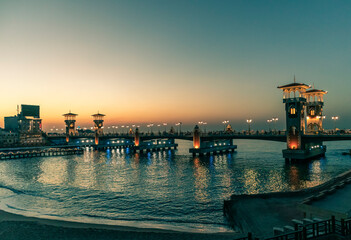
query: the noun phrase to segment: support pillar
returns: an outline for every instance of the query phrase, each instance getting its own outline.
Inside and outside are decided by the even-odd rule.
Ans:
[[[70,142],[69,141],[69,137],[76,134],[75,128],[76,118],[77,114],[71,113],[71,111],[68,111],[70,112],[63,115],[65,117],[66,135],[66,143]]]
[[[193,136],[193,146],[195,149],[199,149],[200,147],[201,140],[200,137],[200,130],[197,124],[194,129]]]
[[[136,128],[135,133],[134,139],[134,143],[135,147],[138,147],[140,144],[140,137],[138,128]]]
[[[103,119],[105,115],[103,114],[98,113],[93,115],[92,114],[93,118],[95,134],[95,145],[98,145],[99,143],[99,136],[102,135],[103,135],[103,124],[104,120]]]

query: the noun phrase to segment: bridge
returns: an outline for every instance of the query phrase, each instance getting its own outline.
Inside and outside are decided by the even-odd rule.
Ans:
[[[343,134],[324,134],[323,121],[325,117],[323,113],[324,102],[323,97],[328,92],[310,87],[312,86],[302,83],[297,83],[294,77],[294,82],[283,86],[278,86],[283,92],[283,103],[285,104],[286,120],[286,132],[274,132],[263,134],[250,134],[250,131],[246,134],[235,133],[230,131],[225,131],[214,133],[203,133],[197,124],[192,133],[185,133],[165,132],[157,134],[142,133],[137,129],[130,129],[130,134],[106,134],[103,132],[104,114],[99,113],[92,115],[94,124],[94,133],[88,134],[77,134],[75,126],[77,114],[71,112],[64,114],[66,126],[66,134],[47,135],[48,141],[54,144],[59,144],[87,146],[92,146],[96,148],[117,147],[124,145],[132,146],[132,150],[141,151],[145,150],[149,151],[170,148],[177,148],[176,139],[193,141],[193,148],[189,149],[190,154],[199,155],[230,151],[233,151],[238,147],[232,143],[237,139],[247,139],[286,142],[287,148],[283,150],[283,157],[286,161],[297,160],[301,160],[323,156],[326,151],[326,147],[322,142],[329,141],[334,141],[351,140],[351,135]]]
[[[135,133],[131,134],[103,134],[99,136],[99,144],[95,145],[95,134],[78,134],[69,136],[70,142],[65,144],[66,134],[52,134],[47,136],[47,139],[54,144],[63,144],[75,146],[84,146],[93,147],[100,149],[128,146],[135,147]],[[227,143],[224,140],[231,141],[239,139],[258,140],[281,142],[287,142],[286,132],[280,134],[270,133],[262,133],[250,134],[234,133],[218,132],[216,133],[205,133],[201,134],[201,142],[203,143],[208,142],[213,143],[212,149],[214,150],[210,151],[208,149],[203,151],[203,154],[210,154],[220,150],[213,147],[217,142],[217,146]],[[159,149],[168,148],[167,144],[160,148],[156,140],[172,140],[170,144],[174,144],[174,140],[179,140],[194,141],[194,134],[188,132],[172,134],[170,133],[165,132],[157,134],[147,133],[139,133],[139,142],[147,144],[151,142],[155,149]],[[336,141],[351,140],[351,134],[330,134],[320,133],[313,135],[304,135],[303,137],[307,142],[332,141]],[[227,147],[221,146],[223,152],[229,150],[230,146],[236,146],[228,142]],[[152,151],[153,148],[146,149],[146,144],[144,149]],[[198,153],[202,156],[201,152]],[[174,147],[173,145],[169,147]]]

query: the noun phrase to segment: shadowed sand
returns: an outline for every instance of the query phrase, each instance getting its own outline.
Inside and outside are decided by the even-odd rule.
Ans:
[[[130,227],[99,224],[94,224],[74,222],[28,217],[10,213],[0,210],[0,240],[16,240],[47,239],[97,239],[165,239],[169,240],[176,239],[226,239],[224,240],[235,238],[235,233],[193,233],[159,229]]]

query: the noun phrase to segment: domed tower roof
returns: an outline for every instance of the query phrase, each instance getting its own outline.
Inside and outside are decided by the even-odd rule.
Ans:
[[[316,89],[312,88],[314,89],[310,89],[305,92],[306,95],[313,94],[324,94],[322,95],[329,93],[327,91]]]

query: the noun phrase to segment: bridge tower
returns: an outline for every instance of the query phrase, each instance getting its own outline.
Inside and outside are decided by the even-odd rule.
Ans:
[[[199,128],[197,124],[194,129],[193,136],[193,146],[195,149],[199,149],[200,147],[200,143],[201,143],[200,139],[200,135],[201,133]]]
[[[98,145],[99,143],[99,136],[103,134],[103,124],[104,120],[103,119],[105,115],[103,114],[98,113],[93,115],[92,114],[94,124],[95,136],[95,144]]]
[[[319,156],[324,155],[326,151],[326,146],[322,145],[322,142],[317,139],[313,139],[305,137],[308,130],[306,132],[306,119],[308,124],[311,124],[312,119],[305,117],[307,108],[307,116],[312,116],[317,119],[317,116],[319,116],[318,121],[318,127],[322,126],[320,120],[322,120],[322,110],[321,106],[323,106],[321,96],[325,95],[319,90],[316,93],[314,89],[308,90],[311,86],[301,83],[296,83],[294,78],[294,83],[286,85],[280,86],[278,88],[283,90],[283,103],[285,103],[286,117],[286,126],[287,148],[283,150],[283,157],[287,160],[300,160],[312,158]],[[317,102],[308,102],[307,99],[309,96],[311,101],[313,95],[318,95]],[[315,110],[311,112],[312,108]],[[315,107],[318,106],[318,109]]]
[[[66,133],[66,141],[68,144],[69,140],[69,136],[75,135],[76,131],[75,124],[76,122],[76,118],[77,114],[71,113],[71,111],[68,112],[70,113],[63,114],[63,115],[65,118]]]
[[[302,136],[305,130],[305,107],[306,103],[305,92],[310,86],[303,83],[296,83],[295,78],[293,83],[277,87],[283,90],[283,103],[285,104],[286,118],[286,129],[287,145],[287,149],[283,151],[283,157],[287,159],[294,159],[296,156],[298,150],[303,150],[304,148],[302,141]]]
[[[305,94],[307,102],[306,105],[306,134],[316,134],[323,131],[323,104],[324,106],[323,97],[326,93],[327,95],[327,91],[315,89],[309,89],[311,90],[307,90]]]
[[[134,139],[135,145],[137,148],[140,144],[140,140],[139,129],[137,128],[136,127]]]

